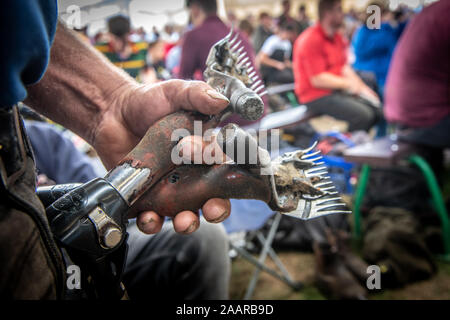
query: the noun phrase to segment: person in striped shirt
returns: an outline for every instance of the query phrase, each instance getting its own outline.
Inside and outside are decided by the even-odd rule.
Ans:
[[[148,46],[147,42],[141,41],[135,42],[131,41],[129,36],[130,30],[130,21],[127,17],[120,15],[112,17],[108,21],[108,32],[107,41],[98,42],[94,46],[101,52],[115,65],[121,68],[134,78],[138,78],[146,66],[146,61]]]

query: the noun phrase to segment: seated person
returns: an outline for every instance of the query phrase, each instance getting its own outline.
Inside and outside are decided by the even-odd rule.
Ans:
[[[387,2],[378,0],[371,3],[370,5],[378,5],[381,9],[381,24],[380,29],[369,29],[365,23],[356,31],[352,41],[352,45],[356,60],[353,65],[354,69],[358,71],[369,71],[375,73],[377,84],[380,94],[383,94],[386,79],[392,55],[398,40],[406,23],[404,22],[398,22],[394,20],[393,14],[390,10]]]
[[[297,22],[297,28],[298,34],[300,34],[308,28],[311,24],[310,20],[306,12],[306,8],[304,4],[301,4],[298,9],[298,14],[296,22]]]
[[[292,49],[291,39],[295,33],[295,26],[292,24],[286,23],[279,26],[277,33],[267,38],[257,56],[257,62],[260,66],[260,70],[263,78],[266,84],[273,83],[281,84],[286,83],[292,83],[294,80],[292,70],[292,64],[290,60]]]
[[[148,46],[146,42],[132,42],[130,38],[130,22],[129,18],[120,15],[110,18],[108,21],[108,34],[105,41],[97,42],[94,46],[102,53],[115,65],[121,68],[134,78],[137,78],[146,65],[146,59]]]
[[[226,232],[221,224],[215,224],[201,223],[198,231],[191,235],[181,235],[175,232],[170,221],[166,221],[161,232],[154,235],[147,235],[138,230],[136,220],[132,219],[129,224],[127,230],[129,235],[128,242],[129,247],[123,279],[129,298],[138,300],[149,299],[227,299],[230,271],[230,262],[228,256],[228,246]],[[37,171],[59,184],[70,183],[85,183],[97,177],[99,172],[94,168],[91,158],[77,150],[71,141],[63,136],[61,132],[48,123],[31,121],[27,121],[26,126],[35,156]]]
[[[260,50],[265,41],[272,35],[273,35],[272,29],[273,21],[272,17],[266,12],[262,12],[259,16],[259,24],[253,34],[252,39],[252,44],[254,49],[257,54]]]
[[[300,102],[306,104],[310,110],[319,114],[326,114],[338,119],[348,122],[348,131],[368,130],[379,120],[381,113],[380,109],[375,106],[381,102],[375,92],[367,86],[348,64],[347,43],[339,32],[343,22],[343,14],[340,0],[319,0],[319,22],[306,30],[298,37],[294,44],[293,67],[295,82],[295,90]],[[364,99],[357,98],[356,96],[364,97]]]
[[[138,80],[143,83],[148,84],[156,83],[157,82],[171,79],[171,74],[166,68],[164,58],[164,51],[165,41],[158,39],[148,44],[147,63],[144,69],[142,70]]]
[[[426,146],[429,152],[437,154],[435,166],[431,163],[435,170],[442,166],[442,149],[450,147],[450,83],[449,79],[450,71],[450,61],[449,57],[450,43],[450,21],[448,17],[450,13],[450,1],[440,1],[427,7],[410,22],[399,41],[395,52],[393,56],[390,70],[388,74],[385,92],[385,116],[389,122],[399,124],[403,129],[400,135],[400,139],[422,146]]]
[[[291,5],[290,0],[283,0],[281,4],[282,6],[282,14],[275,20],[277,20],[277,24],[280,25],[288,23],[296,23],[295,19],[290,15],[291,9]]]
[[[241,33],[242,36],[246,39],[248,43],[251,43],[251,38],[254,32],[254,28],[252,24],[247,20],[242,20],[239,22],[238,29]]]

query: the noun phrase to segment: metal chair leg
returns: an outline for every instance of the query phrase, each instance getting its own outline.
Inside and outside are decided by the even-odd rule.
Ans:
[[[275,264],[281,272],[285,279],[286,280],[282,280],[293,289],[297,291],[302,289],[303,288],[303,284],[302,282],[293,280],[293,279],[288,271],[276,253],[271,246],[269,249],[268,253],[271,258]],[[258,239],[262,245],[264,244],[266,240],[260,231],[257,234]]]
[[[288,279],[292,279],[289,273],[282,263],[281,261],[276,254],[274,250],[270,246],[268,253],[271,258],[284,276]],[[257,237],[262,246],[264,244],[266,240],[264,236],[263,236],[261,232],[257,232]]]
[[[290,281],[283,275],[278,273],[272,269],[269,268],[265,265],[261,263],[249,253],[243,249],[234,245],[234,244],[230,243],[230,247],[235,250],[241,255],[248,261],[257,267],[261,269],[261,271],[267,272],[269,274],[283,282],[287,283]]]
[[[278,228],[279,223],[281,219],[281,213],[276,213],[266,241],[261,252],[258,260],[260,264],[264,264],[268,253],[273,241],[273,239]],[[256,270],[255,270],[251,279],[244,298],[246,300],[250,299],[253,294],[261,269],[258,265]]]
[[[450,226],[448,214],[445,205],[440,188],[437,182],[437,180],[431,168],[425,159],[418,155],[412,155],[409,159],[410,162],[414,164],[420,169],[426,180],[427,184],[429,190],[437,212],[439,216],[441,221],[442,235],[444,247],[444,260],[450,262]]]
[[[354,236],[355,240],[360,241],[362,232],[361,231],[361,214],[360,209],[365,195],[366,189],[370,174],[370,166],[366,164],[363,164],[361,170],[358,185],[355,191],[355,196],[353,212],[354,224],[353,230],[354,232]]]

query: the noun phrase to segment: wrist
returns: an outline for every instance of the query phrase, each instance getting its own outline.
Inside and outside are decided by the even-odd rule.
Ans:
[[[352,94],[357,94],[362,90],[360,90],[361,88],[359,84],[351,79],[349,79],[347,78],[345,82],[345,90],[346,90]]]
[[[353,85],[351,81],[349,80],[351,79],[346,78],[342,78],[341,85],[341,89],[342,89],[346,91],[351,92],[353,91]]]
[[[106,127],[112,124],[116,125],[119,124],[126,127],[126,123],[123,116],[125,107],[129,104],[134,91],[135,92],[140,85],[133,81],[123,80],[104,91],[102,95],[104,97],[100,101],[97,108],[98,112],[97,116],[90,119],[90,123],[88,141],[91,145],[95,146],[97,138],[97,136],[103,132]]]

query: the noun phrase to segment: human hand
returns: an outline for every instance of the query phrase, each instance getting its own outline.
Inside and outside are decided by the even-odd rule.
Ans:
[[[352,94],[355,95],[359,96],[371,102],[375,105],[378,105],[380,102],[378,95],[361,80],[357,78],[347,78],[347,91]]]
[[[283,62],[279,62],[276,64],[276,68],[281,71],[285,69],[286,67],[285,63]]]
[[[367,100],[376,106],[380,105],[381,102],[377,94],[370,88],[366,85],[365,85],[360,89],[359,96]]]
[[[155,195],[153,190],[149,192],[155,196],[150,196],[146,193],[133,205],[132,212],[146,211],[139,216],[137,223],[138,227],[148,233],[152,233],[159,231],[162,215],[166,215],[167,208],[178,207],[180,212],[175,216],[177,223],[174,227],[177,232],[184,233],[189,233],[196,229],[200,222],[197,210],[193,210],[188,196],[182,204],[176,203],[179,199],[164,192],[166,200],[160,195]],[[215,164],[224,163],[229,160],[217,143],[216,144],[214,135],[211,140],[201,136],[189,136],[182,139],[177,146],[177,152],[184,164],[200,163],[199,160],[204,164]],[[207,221],[215,223],[220,222],[227,218],[230,213],[230,207],[229,200],[221,199],[214,199],[203,202],[203,215]],[[154,200],[159,203],[164,202],[166,207],[161,212],[154,210],[157,212],[148,211],[148,202],[153,203]],[[191,170],[199,169],[204,170],[203,166],[191,166]],[[193,188],[198,185],[199,181],[192,181]],[[192,194],[193,200],[202,195]],[[183,210],[185,205],[190,208],[190,211]],[[193,190],[185,189],[184,192],[196,192]],[[158,190],[159,186],[154,186]],[[227,207],[228,209],[222,210]]]
[[[198,111],[204,114],[215,114],[224,109],[229,103],[228,99],[203,82],[194,81],[171,80],[150,86],[144,86],[131,83],[123,86],[114,92],[111,98],[110,107],[102,114],[101,119],[94,133],[93,145],[106,167],[110,169],[136,146],[151,125],[163,117],[181,109]],[[231,209],[229,199],[209,199],[202,208],[204,217],[208,221],[216,223],[223,221],[229,214]],[[178,232],[187,234],[196,230],[200,224],[198,214],[190,211],[183,211],[176,215],[173,220],[174,229]],[[138,214],[137,224],[141,231],[148,234],[159,232],[164,221],[163,217],[154,212],[145,211]],[[182,149],[182,153],[197,152],[199,148]],[[186,143],[186,138],[179,143]]]
[[[361,92],[362,88],[362,81],[359,81],[358,79],[351,77],[347,77],[345,80],[345,90],[349,93],[353,95],[357,95]]]

